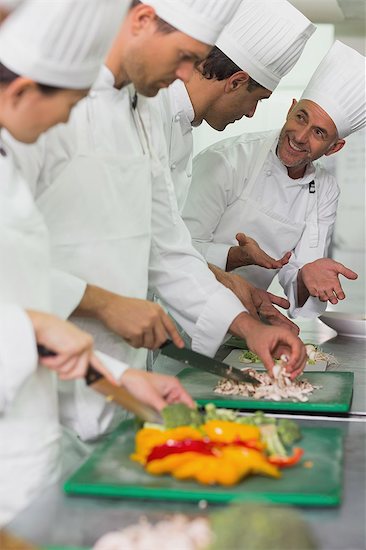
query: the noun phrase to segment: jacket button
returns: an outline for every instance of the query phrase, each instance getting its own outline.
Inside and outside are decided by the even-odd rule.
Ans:
[[[268,170],[266,173],[267,176],[271,176],[272,173],[271,170]]]
[[[180,121],[181,117],[178,113],[175,117],[175,121],[178,122]]]
[[[172,169],[170,170],[175,170],[176,169],[176,165],[177,164],[173,163],[170,168]]]

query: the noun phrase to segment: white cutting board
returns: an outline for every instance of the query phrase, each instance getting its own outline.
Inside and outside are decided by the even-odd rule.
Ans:
[[[238,349],[233,349],[229,354],[223,361],[223,362],[227,364],[241,369],[245,368],[252,367],[259,370],[264,368],[263,363],[244,363],[239,361],[239,356],[246,350]],[[327,361],[318,361],[314,364],[307,364],[305,367],[304,372],[321,372],[326,370],[327,366]]]

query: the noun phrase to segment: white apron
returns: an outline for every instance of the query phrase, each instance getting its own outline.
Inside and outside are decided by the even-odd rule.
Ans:
[[[255,239],[264,251],[275,259],[279,259],[288,251],[293,251],[301,237],[306,225],[310,225],[310,247],[318,246],[318,238],[317,192],[308,193],[308,201],[306,219],[302,222],[295,222],[271,210],[252,198],[252,192],[256,184],[257,179],[274,142],[273,134],[264,143],[260,151],[251,171],[248,176],[248,182],[241,195],[235,202],[226,209],[214,234],[213,242],[238,244],[235,238],[236,233],[242,232]],[[270,270],[257,266],[245,266],[233,270],[258,287],[267,289],[279,270]]]
[[[95,145],[93,139],[98,132],[98,120],[94,120],[88,101],[81,106],[87,113],[79,112],[74,127],[77,134],[78,151],[48,189],[37,199],[37,204],[43,215],[50,233],[52,261],[53,266],[75,275],[90,283],[121,295],[145,299],[148,285],[148,266],[151,232],[151,188],[148,156],[143,154],[125,158],[122,150],[117,150],[115,155],[103,153],[103,146]],[[136,360],[136,350],[127,345],[119,336],[113,333],[97,320],[77,317],[70,317],[73,322],[93,335],[96,348],[135,367],[144,367],[143,353]],[[131,211],[138,213],[135,217],[131,217]],[[89,124],[86,120],[86,116],[92,120]],[[108,101],[104,106],[108,110]]]
[[[35,369],[30,365],[29,376],[21,386],[14,400],[0,417],[0,525],[6,523],[48,485],[54,483],[59,476],[60,442],[57,403],[56,382],[54,373],[42,367]],[[45,311],[49,310],[49,253],[47,230],[41,217],[34,205],[33,200],[25,183],[9,157],[0,156],[0,302],[5,303],[15,303],[24,308],[31,308]]]

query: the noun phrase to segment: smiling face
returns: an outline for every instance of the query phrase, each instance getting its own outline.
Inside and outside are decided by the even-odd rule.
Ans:
[[[302,177],[308,164],[324,155],[328,156],[335,153],[341,149],[345,143],[344,140],[339,140],[337,130],[333,121],[325,111],[317,104],[309,100],[301,100],[297,103],[294,99],[292,105],[287,116],[286,122],[281,131],[278,143],[277,151],[277,155],[286,168],[287,166],[290,177],[297,178]]]

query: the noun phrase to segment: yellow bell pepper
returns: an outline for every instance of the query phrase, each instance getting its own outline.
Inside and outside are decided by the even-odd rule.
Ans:
[[[217,442],[231,443],[237,440],[243,441],[252,440],[260,440],[260,431],[258,427],[250,425],[240,424],[234,422],[218,420],[207,421],[202,427],[202,431],[208,436],[210,440]]]

